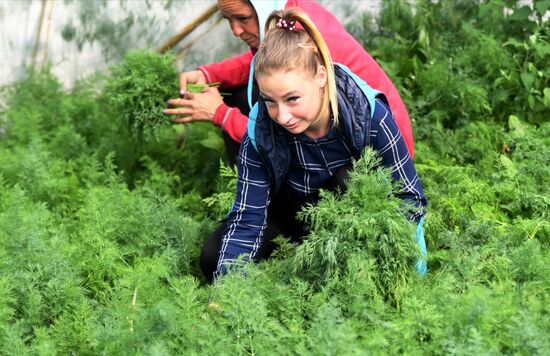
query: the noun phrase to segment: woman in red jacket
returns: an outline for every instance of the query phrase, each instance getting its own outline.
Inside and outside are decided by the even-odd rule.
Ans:
[[[338,20],[326,9],[316,2],[311,0],[264,1],[258,0],[218,0],[218,5],[221,12],[228,21],[233,34],[245,42],[252,49],[240,55],[220,62],[200,66],[197,70],[180,73],[181,98],[171,99],[167,103],[178,107],[164,110],[169,115],[186,116],[173,119],[174,122],[183,123],[195,121],[210,121],[222,129],[230,162],[234,164],[240,143],[246,131],[249,109],[257,100],[257,88],[253,88],[252,60],[263,37],[263,25],[271,11],[285,8],[299,8],[309,16],[317,27],[328,45],[333,61],[344,64],[373,88],[385,94],[398,126],[405,140],[410,156],[414,156],[414,145],[411,124],[406,108],[394,85],[383,70],[356,40],[349,34]],[[207,88],[201,93],[193,94],[185,92],[186,83],[213,83],[219,81],[221,90],[233,92],[224,101],[217,88]]]

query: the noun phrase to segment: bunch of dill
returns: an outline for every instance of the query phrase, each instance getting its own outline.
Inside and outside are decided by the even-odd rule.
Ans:
[[[170,53],[164,55],[148,50],[134,50],[127,53],[123,61],[111,67],[112,77],[107,88],[108,99],[122,119],[126,121],[133,135],[139,137],[150,135],[157,137],[161,127],[170,123],[169,118],[162,112],[166,107],[166,101],[170,98],[176,97],[179,91],[178,80],[178,72],[174,65],[174,56]]]

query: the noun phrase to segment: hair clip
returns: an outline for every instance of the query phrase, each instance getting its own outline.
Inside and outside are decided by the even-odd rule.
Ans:
[[[259,47],[260,48],[265,48],[266,46],[266,42],[265,41],[261,41]]]
[[[288,21],[282,18],[280,18],[277,23],[276,25],[280,28],[289,30],[290,31],[296,30],[295,29],[295,20],[292,20]]]

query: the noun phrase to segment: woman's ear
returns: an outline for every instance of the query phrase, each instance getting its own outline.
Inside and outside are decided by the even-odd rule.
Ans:
[[[325,66],[321,65],[320,64],[317,68],[317,70],[315,76],[315,80],[317,80],[320,87],[321,88],[323,88],[325,85],[327,81],[328,75]]]

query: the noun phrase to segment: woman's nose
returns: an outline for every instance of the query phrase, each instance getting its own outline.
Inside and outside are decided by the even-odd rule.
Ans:
[[[230,25],[231,29],[233,33],[236,37],[240,37],[240,36],[243,32],[242,26],[238,23],[236,22],[232,22]]]
[[[286,124],[290,121],[292,117],[291,112],[286,109],[283,108],[279,109],[278,117],[278,121],[282,124]]]

